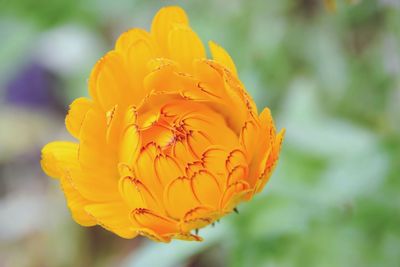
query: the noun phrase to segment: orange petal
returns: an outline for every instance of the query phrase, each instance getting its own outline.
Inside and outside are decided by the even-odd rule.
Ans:
[[[209,45],[212,56],[214,60],[220,63],[226,67],[228,69],[236,76],[237,76],[237,72],[236,67],[230,55],[225,51],[226,50],[214,42],[213,41],[209,41]]]
[[[120,35],[115,45],[115,50],[120,51],[124,53],[126,53],[132,45],[132,44],[136,43],[139,41],[153,42],[149,33],[142,29],[136,28],[127,31]]]
[[[200,170],[205,170],[205,166],[204,166],[202,161],[195,161],[193,162],[187,163],[185,168],[185,172],[187,177],[191,177],[197,172],[202,171]]]
[[[119,163],[118,166],[119,177],[135,177],[135,173],[132,167],[129,165],[125,163]]]
[[[150,189],[155,197],[160,201],[162,201],[163,187],[161,182],[156,174],[155,169],[155,158],[160,152],[156,145],[154,143],[150,143],[144,147],[141,151],[136,163],[136,165],[134,165],[136,174],[145,185],[146,187]]]
[[[257,145],[257,149],[253,152],[249,170],[249,174],[248,181],[252,188],[255,185],[261,174],[264,170],[271,153],[275,139],[276,132],[273,120],[269,109],[265,108],[259,116],[259,120],[258,133],[254,133],[255,136],[254,139],[259,139],[260,141]],[[248,132],[249,136],[250,139],[250,132]]]
[[[68,178],[71,184],[73,184],[75,189],[86,199],[91,200],[110,200],[118,198],[118,193],[116,190],[116,184],[110,177],[93,173],[84,173],[81,169],[78,159],[78,145],[70,142],[52,142],[45,146],[42,151],[42,159],[41,163],[43,169],[49,176],[61,178]]]
[[[77,159],[78,148],[78,144],[70,142],[63,142],[55,141],[47,144],[42,150],[42,155],[41,164],[42,168],[47,175],[54,178],[60,178],[65,175],[66,171],[72,167],[70,166],[75,166],[78,164]]]
[[[98,61],[93,70],[89,82],[90,94],[94,99],[97,102],[102,106],[104,110],[110,110],[117,104],[122,105],[128,102],[126,100],[132,99],[127,78],[130,75],[127,75],[122,55],[115,51],[110,51],[103,58]]]
[[[168,214],[173,217],[178,219],[183,217],[189,210],[199,205],[200,204],[196,198],[193,191],[190,179],[186,177],[178,177],[169,183],[166,187],[164,193],[164,201]]]
[[[199,59],[206,58],[205,50],[203,45],[201,41],[195,32],[190,29],[190,27],[182,25],[177,25],[169,32],[168,41],[168,46],[169,54],[170,58],[179,63],[183,69],[188,70],[193,70],[193,59]]]
[[[143,144],[145,144],[153,142],[155,143],[163,149],[164,148],[168,146],[173,142],[174,142],[174,135],[172,131],[168,128],[157,123],[156,124],[143,131],[142,130],[143,136]]]
[[[187,130],[198,131],[193,133],[192,138],[195,138],[200,135],[209,141],[204,145],[217,144],[230,149],[239,145],[237,136],[226,124],[225,120],[218,114],[209,110],[204,106],[203,109],[199,109],[196,113],[192,113],[184,118],[183,121]],[[195,150],[196,152],[199,151],[202,153],[205,150]]]
[[[275,136],[276,132],[275,126],[272,117],[270,110],[267,108],[265,108],[261,113],[259,117],[260,119],[260,123],[262,131],[263,131],[264,137],[267,140],[269,140]]]
[[[145,77],[144,82],[144,86],[147,91],[156,90],[154,91],[171,92],[179,92],[184,90],[188,90],[197,89],[198,81],[191,76],[182,74],[177,72],[175,65],[164,65],[155,70],[151,72]],[[165,104],[166,102],[161,103]]]
[[[210,147],[204,152],[202,156],[202,160],[206,170],[207,170],[213,174],[219,180],[219,184],[224,185],[226,184],[226,182],[228,175],[228,171],[226,168],[226,160],[229,154],[224,149],[217,147]]]
[[[224,93],[224,86],[223,75],[222,71],[211,64],[209,60],[197,60],[194,62],[195,74],[196,78],[201,82],[202,87],[213,88],[209,91],[212,91],[212,94],[216,95],[219,97],[223,97]]]
[[[194,174],[192,178],[191,177],[193,190],[198,200],[204,205],[213,207],[217,207],[221,196],[221,191],[220,186],[216,178],[211,174],[207,171],[201,171]]]
[[[257,193],[260,192],[268,181],[272,172],[276,165],[279,158],[279,155],[281,148],[285,132],[284,128],[276,137],[273,147],[265,167],[264,171],[261,176],[259,181],[255,188]]]
[[[66,117],[65,120],[66,127],[70,134],[76,138],[79,138],[79,135],[81,127],[87,112],[91,109],[93,105],[92,101],[86,98],[80,97],[82,98],[78,98],[71,103],[70,108]]]
[[[178,233],[174,234],[168,236],[171,238],[187,241],[196,241],[198,242],[203,241],[203,238],[197,235],[192,234],[188,233]]]
[[[78,144],[67,142],[52,142],[45,146],[42,151],[42,160],[41,162],[43,170],[49,175],[60,178],[61,186],[64,192],[67,202],[69,208],[75,221],[84,226],[91,226],[96,224],[92,217],[87,214],[84,210],[84,206],[91,203],[79,193],[73,185],[70,176],[72,172],[79,168],[79,164],[77,160],[77,156]]]
[[[90,110],[86,115],[83,123],[81,129],[79,139],[80,139],[79,154],[79,161],[83,167],[93,169],[97,169],[99,163],[102,166],[110,165],[109,158],[102,156],[108,152],[106,142],[106,120],[104,115],[99,112],[94,110]]]
[[[219,215],[217,211],[213,208],[206,206],[198,206],[194,208],[193,208],[186,212],[180,224],[182,231],[186,232],[190,231],[194,229],[199,229],[204,227],[210,224],[215,220],[217,219]]]
[[[197,160],[198,159],[196,155],[195,155],[191,152],[189,147],[186,141],[182,140],[183,141],[176,141],[175,144],[172,149],[172,155],[176,158],[182,160],[186,160],[186,162],[192,162]]]
[[[246,181],[240,180],[242,181],[237,181],[234,183],[230,184],[223,194],[220,201],[220,208],[222,212],[229,212],[241,201],[244,196],[252,190],[249,185]]]
[[[168,155],[158,154],[160,155],[157,155],[154,162],[155,170],[157,176],[162,185],[165,186],[169,184],[170,182],[178,177],[182,176],[184,174],[182,169],[177,160],[172,157]]]
[[[170,242],[171,238],[171,235],[166,235],[162,236],[154,231],[150,229],[146,228],[139,228],[138,230],[137,228],[137,233],[150,239],[151,240],[158,242],[162,242],[166,243]]]
[[[225,103],[228,103],[228,108],[220,114],[224,114],[226,118],[230,119],[228,122],[235,131],[238,132],[240,128],[248,118],[250,113],[257,114],[256,106],[254,102],[245,90],[243,84],[232,73],[217,62],[208,60],[208,64],[221,73],[223,79],[224,87],[224,99]],[[232,113],[236,114],[236,116],[231,116]]]
[[[245,154],[243,151],[239,149],[234,149],[236,150],[231,151],[228,156],[226,162],[226,166],[228,171],[231,172],[235,167],[240,166],[247,166],[247,159]]]
[[[133,94],[131,99],[129,99],[130,102],[136,104],[143,99],[146,94],[146,92],[143,87],[143,79],[150,71],[148,68],[148,62],[152,59],[156,57],[155,49],[153,45],[150,41],[144,40],[139,40],[130,46],[127,52],[127,67],[129,71],[129,76],[131,83],[133,87],[132,92]]]
[[[92,215],[96,219],[97,223],[106,229],[113,232],[122,237],[128,239],[133,238],[138,235],[136,229],[140,227],[129,219],[130,212],[128,208],[124,203],[120,202],[111,202],[109,203],[88,205],[85,207],[85,211]]]
[[[257,138],[259,133],[259,129],[255,122],[250,120],[251,121],[246,121],[243,127],[242,128],[240,136],[240,142],[246,153],[247,158],[251,161],[257,148],[257,142],[260,142]]]
[[[113,152],[106,142],[106,120],[105,115],[101,113],[94,110],[90,110],[87,114],[81,128],[80,134],[80,138],[79,153],[78,155],[80,164],[84,170],[92,171],[96,172],[101,170],[102,171],[108,171],[111,169],[115,169],[116,158]],[[105,154],[108,157],[104,157]]]
[[[164,57],[168,57],[168,36],[171,29],[176,24],[188,25],[188,19],[185,12],[182,8],[175,6],[171,6],[169,7],[165,7],[159,10],[155,16],[152,23],[151,28],[151,33],[160,47],[160,49]]]
[[[73,173],[71,173],[71,178],[79,191],[80,191],[85,198],[96,201],[114,200],[119,199],[117,183],[119,177],[117,167],[117,158],[115,153],[106,143],[105,130],[106,132],[106,122],[105,116],[92,110],[87,113],[80,134],[80,142],[78,153],[78,158],[80,165],[80,170]]]
[[[145,113],[141,113],[139,117],[138,115],[138,125],[140,129],[141,130],[145,130],[150,128],[150,127],[155,125],[160,119],[160,112],[159,112],[156,110],[152,110]]]
[[[137,125],[129,125],[124,131],[122,140],[120,148],[120,157],[119,155],[120,162],[125,162],[129,164],[132,164],[137,158],[139,154],[140,150],[140,136]]]
[[[149,61],[147,66],[149,70],[154,71],[156,71],[163,68],[170,68],[173,70],[178,71],[178,64],[174,61],[170,59],[166,58],[153,58],[153,59]]]
[[[91,202],[84,198],[73,186],[71,182],[70,178],[66,177],[61,179],[61,186],[66,198],[68,207],[71,210],[72,216],[77,223],[83,226],[92,226],[97,224],[93,217],[88,214],[84,209],[85,206],[91,204]]]
[[[227,183],[230,184],[234,183],[240,180],[246,180],[247,178],[248,170],[247,172],[247,167],[240,165],[238,165],[232,169],[229,174]]]
[[[255,186],[258,180],[264,171],[268,160],[271,154],[272,148],[268,147],[266,151],[262,148],[260,148],[261,151],[255,156],[249,167],[249,173],[246,180],[250,185],[251,187]]]
[[[127,109],[125,116],[124,123],[124,129],[119,150],[119,162],[124,162],[129,164],[133,164],[137,159],[139,155],[141,146],[141,138],[138,127],[136,123],[137,117],[135,108],[132,107]]]
[[[152,192],[138,179],[128,176],[120,178],[119,185],[120,191],[122,196],[128,205],[130,209],[143,208],[154,210],[158,212],[162,212],[162,210],[157,202],[156,198],[154,197]]]
[[[160,215],[150,210],[146,209],[136,209],[131,212],[131,219],[143,228],[147,228],[155,232],[160,235],[168,234],[177,232],[179,230],[176,222],[166,217]]]
[[[189,101],[181,100],[176,100],[178,101],[174,101],[166,103],[161,107],[161,112],[164,117],[181,117],[185,118],[187,115],[197,111],[200,112],[203,108],[204,110],[204,106],[200,105],[197,103],[193,103]]]
[[[111,149],[117,150],[120,144],[121,140],[121,135],[124,117],[124,111],[117,105],[110,110],[106,112],[106,144],[111,147]]]
[[[210,139],[209,136],[197,131],[195,131],[188,135],[186,140],[189,150],[193,155],[195,158],[200,159],[203,153],[207,148],[213,144]]]

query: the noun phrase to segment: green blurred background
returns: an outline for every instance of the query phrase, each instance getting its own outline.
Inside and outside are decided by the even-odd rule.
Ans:
[[[321,0],[195,0],[177,1],[121,0],[0,0],[0,267],[107,266],[136,267],[170,266],[213,267],[221,266],[280,267],[302,266],[311,267],[361,266],[400,267],[400,0],[365,0],[353,5],[339,0],[337,12],[328,11]],[[186,9],[193,27],[204,41],[213,39],[229,51],[236,62],[241,78],[261,109],[266,105],[271,108],[278,127],[288,129],[278,167],[266,189],[252,201],[239,206],[240,215],[231,214],[216,225],[199,231],[206,239],[201,243],[187,243],[178,240],[168,244],[154,243],[144,239],[124,240],[98,227],[85,228],[73,223],[57,181],[44,176],[39,166],[40,148],[51,140],[70,139],[64,128],[63,120],[70,102],[75,98],[87,94],[87,78],[96,60],[112,47],[118,35],[131,27],[149,28],[152,17],[160,7],[177,3]]]

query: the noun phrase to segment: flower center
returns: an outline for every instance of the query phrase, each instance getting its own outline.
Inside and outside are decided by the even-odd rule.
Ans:
[[[193,161],[201,159],[202,153],[211,146],[216,145],[232,148],[238,146],[238,139],[236,135],[226,123],[223,117],[203,104],[190,101],[180,100],[149,110],[143,113],[138,112],[139,129],[141,133],[143,147],[150,143],[154,143],[166,154],[175,156],[183,150],[186,158]]]

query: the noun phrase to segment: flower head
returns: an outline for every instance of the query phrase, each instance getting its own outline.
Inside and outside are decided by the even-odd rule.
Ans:
[[[277,134],[269,109],[264,109],[259,115],[253,101],[238,78],[235,66],[230,56],[223,48],[210,41],[209,45],[213,59],[207,59],[205,48],[197,35],[190,27],[185,13],[180,7],[164,7],[156,14],[149,33],[140,29],[133,29],[118,37],[115,48],[98,61],[90,75],[89,84],[90,98],[78,98],[71,105],[65,123],[69,132],[77,139],[77,143],[69,142],[52,142],[44,147],[42,153],[42,168],[50,176],[59,178],[73,217],[77,223],[86,226],[99,225],[127,239],[141,234],[157,241],[167,242],[174,238],[188,240],[202,240],[192,231],[209,224],[232,211],[238,203],[252,198],[255,193],[260,192],[268,180],[277,161],[284,131]]]

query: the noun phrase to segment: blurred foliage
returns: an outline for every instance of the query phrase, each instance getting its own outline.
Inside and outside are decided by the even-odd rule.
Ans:
[[[0,120],[0,266],[233,266],[308,266],[328,267],[339,266],[400,266],[400,59],[400,3],[395,0],[337,1],[336,12],[327,10],[322,0],[247,1],[243,0],[162,1],[134,0],[109,1],[103,0],[74,1],[58,0],[1,0],[0,5]],[[203,243],[183,243],[177,241],[167,245],[151,243],[140,239],[124,240],[96,228],[84,229],[72,222],[56,182],[44,177],[38,166],[39,148],[50,140],[66,138],[62,117],[71,99],[86,94],[86,80],[95,61],[111,48],[117,36],[130,27],[148,28],[152,17],[159,7],[178,3],[187,10],[193,27],[204,41],[212,39],[224,46],[235,60],[242,80],[256,101],[260,111],[265,105],[271,108],[279,126],[288,130],[278,167],[265,191],[250,202],[240,205],[240,215],[230,215],[215,226],[200,230],[205,239]],[[62,107],[56,110],[54,103],[25,106],[9,102],[6,97],[12,81],[24,81],[21,71],[32,65],[38,65],[58,79],[57,86],[50,87]],[[19,90],[34,90],[28,78]],[[32,211],[22,215],[27,206]]]

